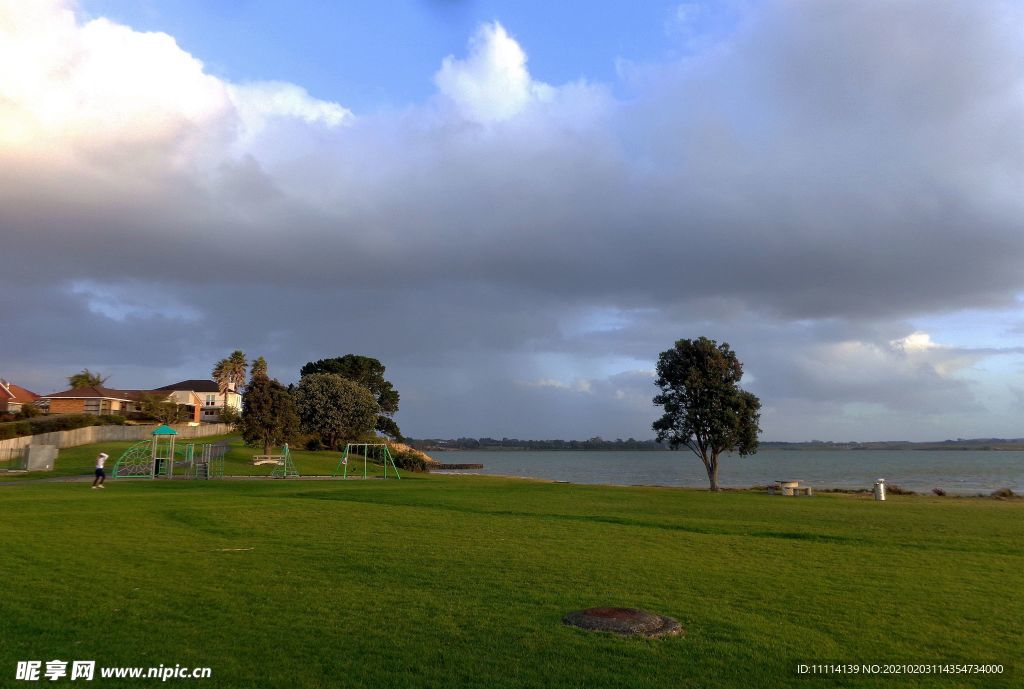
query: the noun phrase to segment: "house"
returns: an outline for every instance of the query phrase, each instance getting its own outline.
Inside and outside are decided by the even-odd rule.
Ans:
[[[170,393],[177,399],[188,397],[198,401],[196,421],[214,422],[219,421],[221,412],[225,402],[225,395],[221,393],[218,383],[212,380],[202,379],[190,379],[156,389],[156,392]],[[242,406],[241,394],[231,385],[227,393],[226,406],[240,413]]]
[[[123,414],[137,410],[140,396],[124,391],[111,389],[101,386],[75,388],[42,396],[40,399],[47,405],[49,413],[54,414],[87,413],[100,415]]]
[[[16,413],[20,411],[23,405],[30,405],[40,398],[37,394],[20,386],[14,384],[4,379],[0,378],[0,412]]]
[[[174,402],[185,407],[189,420],[199,421],[201,405],[198,395],[175,395],[162,391],[136,390],[117,390],[99,386],[75,388],[47,395],[40,398],[47,411],[52,414],[83,413],[102,415],[124,415],[143,411],[143,401],[148,397],[153,397],[160,401]]]

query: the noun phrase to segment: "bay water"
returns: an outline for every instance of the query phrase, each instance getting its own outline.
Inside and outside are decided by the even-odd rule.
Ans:
[[[823,451],[763,450],[752,456],[722,455],[718,480],[723,487],[743,488],[769,484],[777,480],[798,480],[815,488],[871,489],[878,478],[884,478],[888,484],[919,492],[940,488],[951,494],[987,494],[1005,486],[1018,493],[1024,493],[1024,451],[941,451],[919,450],[880,451],[871,450]],[[692,452],[686,449],[677,451],[478,451],[439,452],[432,455],[442,463],[480,463],[483,469],[464,472],[534,478],[590,484],[708,487],[708,480],[703,464]]]

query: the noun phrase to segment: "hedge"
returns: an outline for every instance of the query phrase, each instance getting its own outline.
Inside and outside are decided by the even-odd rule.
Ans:
[[[124,425],[125,419],[120,416],[110,415],[73,414],[75,415],[63,415],[47,416],[6,423],[0,423],[0,440],[12,438],[80,428],[91,426],[114,425]]]

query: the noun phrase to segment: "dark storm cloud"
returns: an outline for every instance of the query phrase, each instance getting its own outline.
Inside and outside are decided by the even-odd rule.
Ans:
[[[972,387],[937,352],[901,353],[891,344],[913,331],[905,320],[916,315],[1012,304],[1022,290],[1024,158],[1024,76],[1019,7],[997,3],[768,3],[748,15],[730,39],[676,63],[627,67],[622,102],[600,84],[545,85],[539,75],[504,74],[523,90],[491,119],[469,117],[457,91],[403,111],[367,114],[332,129],[299,119],[265,120],[252,130],[219,119],[148,141],[76,144],[70,158],[0,148],[1,319],[18,337],[0,341],[5,377],[22,368],[50,387],[86,362],[140,374],[141,367],[206,369],[235,346],[269,357],[274,374],[291,381],[304,361],[358,350],[384,359],[403,393],[410,434],[648,435],[653,361],[675,338],[703,334],[729,340],[744,356],[756,393],[792,403],[873,404],[894,409],[977,409]],[[470,79],[498,66],[457,63]]]

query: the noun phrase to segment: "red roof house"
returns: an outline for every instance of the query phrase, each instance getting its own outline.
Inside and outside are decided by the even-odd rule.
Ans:
[[[0,378],[0,412],[8,412],[15,413],[21,410],[22,406],[31,404],[41,397],[39,395],[27,389]]]

